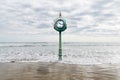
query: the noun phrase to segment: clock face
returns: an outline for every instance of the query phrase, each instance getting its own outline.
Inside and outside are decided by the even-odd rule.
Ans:
[[[64,22],[62,21],[57,21],[56,25],[57,25],[58,28],[62,28],[64,26]]]

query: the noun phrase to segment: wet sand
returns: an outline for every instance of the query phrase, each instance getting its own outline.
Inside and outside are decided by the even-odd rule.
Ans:
[[[94,65],[86,65],[70,64],[66,64],[55,62],[48,63],[36,62],[20,62],[22,63],[14,62],[16,63],[12,62],[14,63],[0,63],[0,80],[120,80],[120,65],[118,64],[110,64]]]

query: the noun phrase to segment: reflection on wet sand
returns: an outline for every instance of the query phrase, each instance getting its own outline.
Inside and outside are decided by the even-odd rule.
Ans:
[[[118,80],[120,79],[119,75],[120,71],[119,68],[120,70],[120,65],[116,64],[112,65],[113,64],[99,65],[78,65],[68,64],[64,64],[56,62],[48,63],[37,63],[33,62],[35,63],[0,63],[0,80]]]

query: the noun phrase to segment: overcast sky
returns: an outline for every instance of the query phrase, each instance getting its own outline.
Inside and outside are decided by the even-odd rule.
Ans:
[[[60,11],[62,12],[62,16],[67,19],[67,26],[68,26],[67,30],[62,33],[63,35],[63,41],[68,42],[115,42],[119,42],[120,40],[120,0],[0,0],[0,42],[33,42],[31,41],[36,42],[57,42],[58,40],[58,32],[53,29],[53,24],[55,19],[57,18]]]

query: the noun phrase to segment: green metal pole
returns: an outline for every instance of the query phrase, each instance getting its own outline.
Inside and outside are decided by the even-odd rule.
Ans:
[[[61,31],[59,33],[59,59],[61,62],[62,58],[62,42]]]

